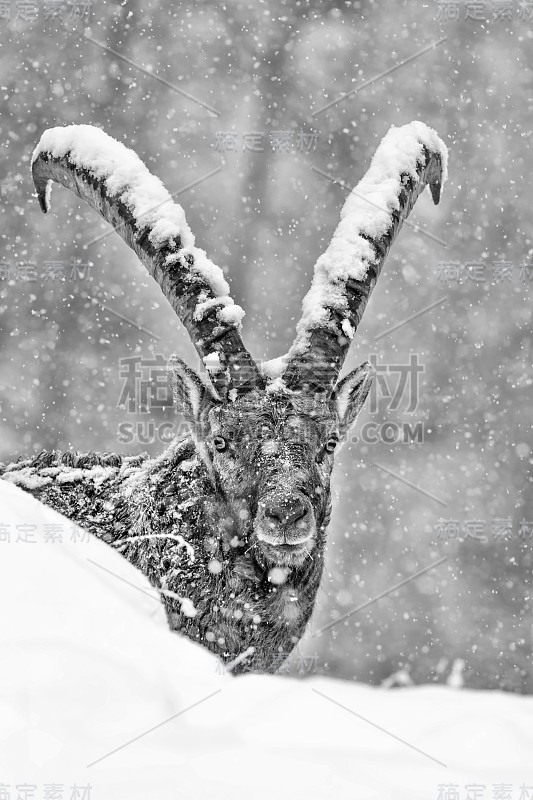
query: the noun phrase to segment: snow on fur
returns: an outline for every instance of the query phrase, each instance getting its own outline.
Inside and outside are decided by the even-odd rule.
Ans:
[[[398,195],[400,191],[402,173],[416,177],[416,164],[424,159],[423,146],[440,154],[442,161],[442,186],[447,179],[447,148],[435,131],[421,122],[416,121],[401,127],[392,127],[381,142],[372,160],[370,168],[348,197],[341,211],[341,220],[328,247],[315,264],[312,286],[303,301],[303,315],[298,325],[296,339],[288,354],[288,358],[307,349],[309,342],[309,334],[314,328],[326,326],[330,318],[330,309],[346,309],[345,284],[348,279],[364,280],[369,264],[375,257],[375,250],[365,237],[378,238],[385,234],[390,223],[391,210],[398,208]],[[354,332],[343,327],[345,333],[350,339]]]
[[[115,477],[118,471],[116,467],[103,467],[98,465],[90,468],[74,468],[65,466],[41,469],[33,467],[18,467],[23,462],[19,462],[7,467],[3,479],[30,491],[40,488],[51,483],[53,478],[60,484],[75,483],[86,480],[93,482],[95,486],[99,486],[104,482]]]
[[[57,159],[69,155],[69,160],[104,182],[109,195],[117,195],[130,211],[138,228],[150,226],[151,230],[148,238],[154,247],[159,248],[180,237],[183,247],[178,254],[171,254],[166,260],[169,265],[191,254],[194,259],[193,270],[202,277],[211,289],[221,307],[217,316],[221,322],[238,327],[244,315],[243,309],[234,304],[229,294],[229,287],[220,268],[209,259],[204,251],[195,246],[195,238],[187,223],[183,208],[173,201],[170,194],[159,179],[152,175],[136,153],[111,137],[102,130],[90,125],[71,125],[49,129],[44,132],[32,156],[32,165],[41,154],[48,154]],[[51,180],[46,187],[46,211],[50,209]]]
[[[52,482],[52,478],[48,476],[44,477],[39,476],[35,470],[28,467],[25,467],[18,470],[6,472],[3,476],[3,479],[30,491],[41,488],[46,485]]]

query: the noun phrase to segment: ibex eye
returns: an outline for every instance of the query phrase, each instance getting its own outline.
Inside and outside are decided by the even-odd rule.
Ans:
[[[213,442],[216,450],[220,452],[224,451],[227,447],[227,442],[225,438],[221,436],[215,436]]]
[[[336,448],[338,441],[336,437],[329,437],[326,443],[325,448],[326,452],[331,453],[333,453]]]

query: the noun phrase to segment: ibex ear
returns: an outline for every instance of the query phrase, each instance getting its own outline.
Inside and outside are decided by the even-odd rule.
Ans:
[[[340,437],[344,437],[359,413],[366,399],[376,372],[375,367],[369,362],[364,362],[339,382],[334,389],[333,398],[339,419]]]
[[[212,388],[207,386],[177,355],[172,355],[168,361],[167,368],[170,375],[174,399],[177,410],[183,413],[188,421],[195,424],[199,423],[204,413],[216,404],[221,403],[220,399]]]

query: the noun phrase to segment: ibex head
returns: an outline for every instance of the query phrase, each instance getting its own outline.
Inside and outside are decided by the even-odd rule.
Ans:
[[[338,377],[367,302],[393,240],[426,184],[437,204],[446,174],[446,149],[436,133],[418,121],[400,128],[392,128],[383,140],[369,170],[343,206],[340,223],[326,252],[318,260],[293,345],[284,357],[259,366],[248,353],[238,332],[244,311],[234,304],[222,273],[195,244],[183,212],[133,152],[92,126],[71,126],[45,131],[32,159],[34,179],[42,209],[49,210],[49,189],[53,179],[72,189],[109,221],[145,264],[182,321],[207,369],[207,378],[201,379],[175,355],[169,363],[176,400],[188,421],[213,488],[215,514],[222,535],[227,528],[237,543],[250,546],[260,561],[275,565],[299,565],[323,539],[330,506],[329,484],[336,446],[344,439],[363,404],[373,379],[373,367],[366,362],[339,382]]]
[[[216,512],[222,520],[226,519],[230,535],[237,542],[251,544],[256,555],[263,562],[286,566],[300,564],[322,540],[329,515],[330,495],[330,478],[336,448],[342,441],[364,402],[373,378],[373,367],[369,364],[362,365],[340,382],[332,392],[318,392],[307,387],[298,391],[284,389],[280,380],[267,382],[229,401],[222,399],[175,355],[169,365],[179,408],[185,413],[197,442],[198,448],[215,485],[220,499]]]

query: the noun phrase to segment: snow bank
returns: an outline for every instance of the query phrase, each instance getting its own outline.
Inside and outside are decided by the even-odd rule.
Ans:
[[[44,526],[74,526],[15,486],[0,479],[1,530],[12,534],[11,542],[0,540],[1,643],[0,676],[0,784],[9,784],[16,799],[15,784],[35,784],[35,798],[43,799],[45,783],[64,784],[64,800],[71,800],[71,786],[91,786],[90,795],[77,793],[78,800],[138,800],[176,798],[181,800],[248,799],[439,800],[439,784],[457,784],[459,795],[440,793],[443,798],[468,798],[465,785],[477,783],[488,787],[478,798],[493,798],[492,786],[505,783],[513,785],[512,800],[518,800],[521,784],[532,786],[533,698],[432,687],[386,690],[323,678],[297,680],[285,677],[224,675],[216,658],[195,644],[168,631],[157,595],[144,578],[113,550],[95,539],[45,543]],[[16,533],[34,525],[35,543],[16,542]]]
[[[404,173],[416,178],[417,163],[424,162],[423,147],[440,154],[442,162],[442,186],[447,178],[447,148],[435,131],[421,122],[415,121],[401,127],[392,127],[382,140],[372,160],[370,168],[348,197],[341,211],[341,220],[326,251],[321,255],[316,263],[311,288],[303,300],[302,317],[297,327],[297,336],[289,352],[289,357],[308,349],[309,335],[313,328],[327,326],[330,319],[330,309],[346,309],[345,284],[348,279],[360,281],[365,279],[369,263],[375,259],[375,250],[366,237],[378,239],[386,233],[391,221],[391,210],[399,208],[398,196],[401,188],[401,177]],[[343,323],[343,330],[350,339],[353,335],[352,328],[347,329]]]
[[[229,297],[229,287],[220,268],[207,258],[205,251],[195,247],[195,239],[186,221],[184,209],[173,201],[172,197],[158,178],[152,175],[136,153],[108,135],[102,130],[90,125],[70,125],[65,127],[50,128],[44,132],[32,155],[32,165],[41,154],[49,154],[56,159],[69,155],[69,159],[79,167],[89,170],[94,176],[103,181],[110,196],[117,195],[130,211],[137,227],[141,230],[147,226],[151,229],[148,238],[154,247],[159,248],[180,237],[184,249],[167,257],[169,264],[190,255],[195,259],[192,269],[204,279],[223,308],[218,313],[220,321],[238,327],[245,312]],[[46,186],[45,207],[49,212],[52,180]]]

